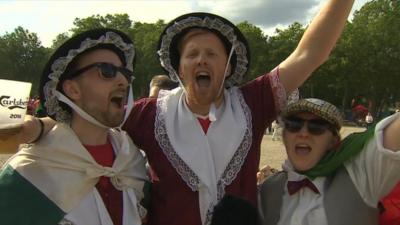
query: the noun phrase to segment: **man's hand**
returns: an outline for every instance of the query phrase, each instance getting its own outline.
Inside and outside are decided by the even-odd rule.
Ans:
[[[271,166],[267,165],[262,168],[261,168],[257,174],[257,182],[259,185],[264,182],[265,179],[277,172],[279,171],[275,169],[270,167]]]

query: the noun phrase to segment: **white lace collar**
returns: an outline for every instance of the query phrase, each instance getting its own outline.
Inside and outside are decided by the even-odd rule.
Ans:
[[[203,223],[204,225],[212,208],[224,194],[224,188],[233,181],[241,167],[251,145],[252,128],[250,111],[245,103],[240,91],[235,87],[225,91],[224,95],[225,101],[218,111],[220,112],[216,121],[212,122],[208,130],[207,135],[205,135],[199,123],[193,114],[187,107],[182,93],[182,89],[178,88],[164,94],[160,94],[157,104],[157,114],[155,124],[155,136],[164,153],[177,171],[193,191],[199,191],[200,210]]]

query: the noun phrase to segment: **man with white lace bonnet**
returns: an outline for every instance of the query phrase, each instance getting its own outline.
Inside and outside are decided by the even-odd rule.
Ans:
[[[150,224],[198,225],[210,223],[214,206],[227,194],[243,198],[257,206],[257,187],[256,174],[258,170],[260,154],[260,145],[265,129],[276,117],[278,113],[286,104],[287,96],[305,81],[316,68],[326,60],[342,30],[354,1],[329,0],[309,26],[295,51],[272,71],[241,86],[239,85],[249,68],[250,50],[245,37],[238,28],[225,18],[209,13],[189,13],[174,19],[168,24],[160,37],[158,52],[161,64],[173,80],[180,83],[180,87],[170,91],[161,91],[157,98],[138,100],[124,127],[139,147],[145,151],[151,166],[157,179],[153,179]]]
[[[80,225],[94,224],[99,225],[139,225],[146,216],[146,210],[141,205],[144,184],[147,179],[143,156],[127,135],[120,127],[133,105],[131,83],[134,77],[132,71],[135,54],[133,42],[126,34],[116,30],[103,28],[86,31],[69,39],[55,51],[44,68],[39,91],[49,116],[57,122],[53,129],[33,144],[26,145],[6,163],[0,173],[0,216],[2,224],[24,225],[28,224],[39,225],[69,224]]]

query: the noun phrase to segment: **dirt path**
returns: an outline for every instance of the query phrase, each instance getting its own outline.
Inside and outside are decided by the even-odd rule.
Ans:
[[[284,151],[284,147],[281,141],[272,141],[272,136],[270,135],[264,135],[263,142],[262,140],[261,150],[260,167],[264,165],[269,165],[273,168],[280,170],[282,164],[286,157],[286,152]],[[358,132],[364,130],[364,128],[354,127],[344,127],[341,133],[342,137],[346,137],[349,133]],[[0,167],[11,155],[9,154],[0,154]],[[1,148],[7,147],[5,146],[1,146]]]

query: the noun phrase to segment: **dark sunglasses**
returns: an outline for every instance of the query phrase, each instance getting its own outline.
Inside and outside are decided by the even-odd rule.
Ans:
[[[305,124],[306,122],[307,126],[307,129],[309,133],[315,135],[319,135],[323,134],[326,130],[330,130],[331,131],[335,134],[336,132],[335,128],[327,121],[322,119],[312,119],[308,120],[297,117],[291,116],[293,117],[288,117],[283,119],[285,130],[290,131],[288,132],[294,133],[299,132]]]
[[[118,67],[110,63],[109,63],[99,62],[101,63],[96,63],[90,64],[76,71],[75,71],[68,75],[68,77],[72,78],[77,76],[94,67],[97,67],[100,71],[101,77],[105,79],[111,79],[116,77],[117,76],[117,72],[119,72],[127,79],[128,83],[131,83],[134,79],[135,78],[132,71],[129,70],[123,67]]]

